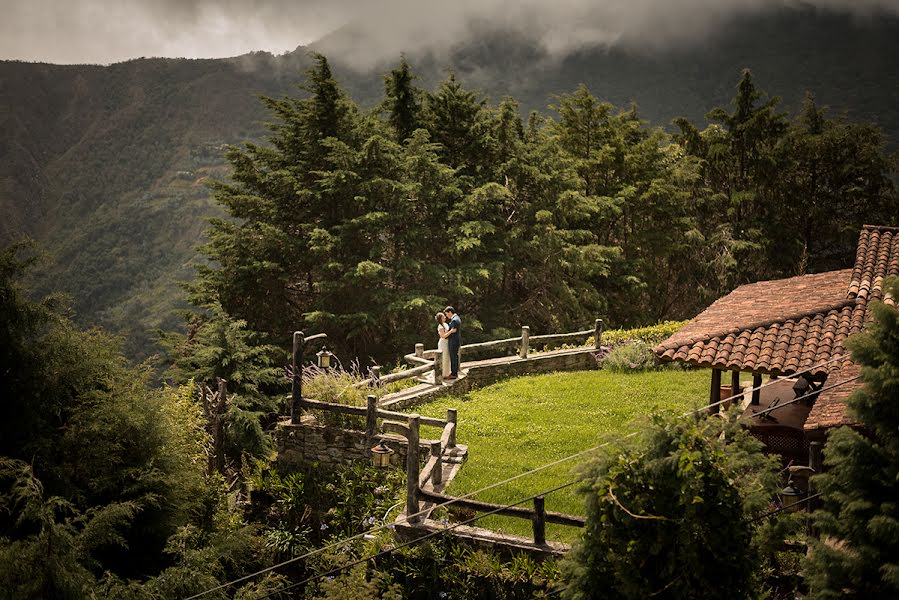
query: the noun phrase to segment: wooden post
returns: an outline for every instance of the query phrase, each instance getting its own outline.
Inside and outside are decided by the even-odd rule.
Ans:
[[[417,522],[421,517],[416,515],[419,511],[418,494],[418,489],[420,470],[419,450],[420,430],[420,416],[417,414],[409,414],[408,421],[409,432],[407,440],[408,445],[407,449],[406,466],[407,489],[406,498],[406,515],[409,522]]]
[[[753,380],[752,385],[753,387],[751,403],[754,405],[758,405],[760,402],[760,390],[759,388],[762,384],[762,377],[761,373],[753,373]]]
[[[731,396],[736,396],[740,391],[740,373],[737,369],[731,372]],[[735,398],[732,402],[737,404],[741,401]]]
[[[423,357],[424,349],[424,344],[422,343],[416,343],[415,346],[415,356],[418,357]]]
[[[293,335],[292,364],[292,391],[291,414],[291,424],[299,424],[300,420],[300,403],[302,396],[302,352],[304,341],[304,334],[300,331],[296,331]]]
[[[522,331],[521,338],[520,349],[519,354],[520,358],[524,359],[528,357],[529,347],[529,326],[522,326],[521,331]]]
[[[809,445],[809,466],[814,469],[816,473],[821,473],[823,470],[822,445],[820,441],[812,441]]]
[[[453,408],[447,408],[447,419],[448,423],[452,423],[456,426],[452,429],[452,433],[449,437],[447,444],[447,448],[453,448],[456,446],[457,422],[457,409]]]
[[[227,395],[227,381],[220,378],[218,380],[218,396],[213,419],[213,437],[215,468],[218,472],[224,474],[225,465],[224,448],[224,414],[226,409]]]
[[[379,387],[380,373],[381,367],[376,365],[371,367],[370,371],[371,373],[371,387]]]
[[[533,501],[534,503],[534,514],[532,518],[532,524],[534,540],[535,545],[545,545],[546,541],[545,530],[545,501],[544,496],[536,496]]]
[[[710,391],[710,398],[709,405],[710,403],[709,413],[714,414],[719,411],[719,407],[716,403],[720,401],[721,375],[721,370],[716,368],[712,369],[712,377]]]
[[[434,381],[435,385],[443,385],[443,351],[437,350],[435,355],[434,362]]]
[[[594,346],[597,351],[601,348],[601,339],[603,331],[604,324],[602,319],[596,319],[594,329]]]
[[[823,472],[822,442],[818,441],[813,441],[809,443],[809,466],[814,469],[816,474]],[[812,511],[821,505],[820,498],[816,498],[807,501],[806,510]],[[809,477],[808,496],[810,496],[817,492],[817,488],[814,484],[813,479]]]
[[[431,442],[430,451],[431,456],[437,458],[432,472],[431,481],[434,486],[442,484],[442,450],[441,443],[439,440]]]
[[[366,425],[366,434],[369,439],[369,444],[375,435],[377,430],[377,398],[373,395],[367,395],[367,402]]]

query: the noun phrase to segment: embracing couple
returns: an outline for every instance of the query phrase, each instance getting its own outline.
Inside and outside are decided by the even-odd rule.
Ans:
[[[438,350],[442,352],[442,367],[443,379],[457,379],[459,370],[459,352],[461,345],[461,320],[453,307],[448,305],[443,312],[438,312],[435,316],[437,323],[437,332],[439,337]]]

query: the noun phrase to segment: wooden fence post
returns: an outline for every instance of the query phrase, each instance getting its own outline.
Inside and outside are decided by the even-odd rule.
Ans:
[[[456,446],[457,422],[457,409],[453,408],[447,408],[447,422],[455,425],[452,430],[447,443],[447,448],[453,448]]]
[[[377,429],[377,398],[373,395],[367,395],[367,402],[366,425],[366,434],[370,441],[375,436]]]
[[[371,383],[372,387],[379,387],[380,373],[381,367],[376,365],[371,367],[370,371],[371,373]]]
[[[423,357],[424,349],[424,344],[422,343],[416,343],[415,346],[415,356],[418,357]]]
[[[529,326],[522,326],[521,331],[521,337],[520,350],[519,354],[520,358],[525,359],[528,357],[529,347]]]
[[[434,381],[435,385],[443,385],[443,369],[442,365],[443,359],[443,351],[437,350],[435,355],[434,362]]]
[[[594,327],[594,345],[596,350],[599,350],[601,347],[601,339],[603,331],[603,319],[596,319]]]
[[[545,501],[544,496],[537,496],[533,499],[534,507],[534,514],[532,518],[532,523],[534,542],[537,545],[543,545],[546,543],[545,530]]]
[[[300,420],[300,404],[302,393],[302,352],[304,341],[304,334],[300,331],[296,331],[293,335],[292,364],[292,381],[291,424],[299,424]]]
[[[420,468],[419,450],[420,430],[420,416],[417,414],[412,414],[408,416],[408,422],[409,432],[407,440],[408,444],[406,462],[407,493],[406,496],[406,512],[407,520],[412,523],[416,522],[421,518],[416,514],[419,512],[418,491]]]
[[[431,442],[430,451],[431,456],[436,459],[431,478],[433,485],[438,485],[442,483],[442,450],[441,443],[439,440]]]

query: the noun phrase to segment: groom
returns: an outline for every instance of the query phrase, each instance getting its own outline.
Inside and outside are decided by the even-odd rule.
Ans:
[[[451,372],[445,379],[455,379],[458,377],[459,365],[459,353],[461,345],[461,320],[455,310],[452,306],[447,306],[444,311],[448,321],[448,349],[450,354]]]

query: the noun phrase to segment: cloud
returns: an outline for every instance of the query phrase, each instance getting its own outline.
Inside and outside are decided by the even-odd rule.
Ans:
[[[561,56],[583,48],[622,45],[633,49],[653,51],[705,39],[734,19],[799,4],[802,0],[331,0],[76,0],[67,3],[56,0],[0,0],[0,57],[70,63],[79,62],[106,63],[141,56],[221,57],[261,50],[281,53],[323,37],[319,48],[363,70],[393,59],[401,52],[440,56],[498,30],[519,35],[550,55]],[[865,17],[899,13],[899,0],[806,0],[802,5],[848,12]]]

